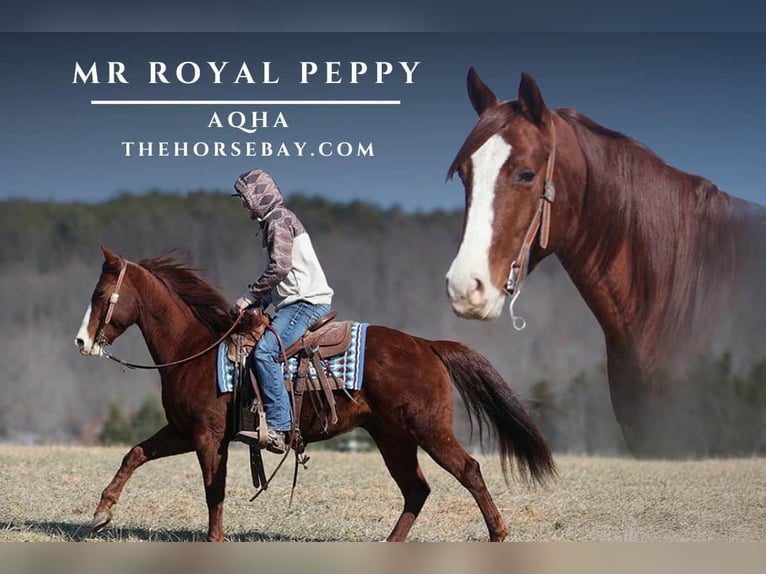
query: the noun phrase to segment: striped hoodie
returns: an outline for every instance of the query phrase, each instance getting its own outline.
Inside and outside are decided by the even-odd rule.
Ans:
[[[333,291],[329,286],[308,234],[295,214],[284,206],[283,199],[278,187],[269,174],[262,170],[256,169],[243,173],[236,181],[234,187],[247,204],[251,217],[259,222],[263,230],[263,246],[267,249],[269,261],[261,276],[249,287],[250,295],[264,304],[273,303],[276,309],[296,301],[305,301],[315,304],[331,304]]]

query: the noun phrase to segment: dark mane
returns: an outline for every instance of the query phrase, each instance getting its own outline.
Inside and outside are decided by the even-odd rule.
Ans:
[[[615,140],[624,140],[640,147],[647,151],[651,151],[647,147],[633,139],[621,133],[602,126],[588,117],[575,110],[567,108],[556,109],[556,114],[570,123],[576,122],[596,134]]]
[[[166,255],[153,258],[142,259],[137,264],[158,278],[166,287],[180,297],[190,308],[197,319],[215,334],[222,334],[231,327],[233,320],[229,314],[230,304],[220,291],[201,276],[200,271],[174,255]]]
[[[695,327],[697,305],[703,294],[712,287],[715,278],[731,275],[732,258],[717,256],[731,252],[735,238],[732,229],[734,201],[708,180],[671,167],[644,145],[620,133],[607,129],[574,110],[562,109],[556,113],[573,128],[587,163],[587,187],[581,212],[588,218],[580,224],[598,232],[582,234],[570,253],[573,266],[582,265],[586,258],[595,256],[595,272],[603,275],[620,250],[627,248],[635,269],[631,281],[635,304],[639,312],[656,312],[659,301],[661,318],[659,332],[644,334],[648,337],[675,337]]]

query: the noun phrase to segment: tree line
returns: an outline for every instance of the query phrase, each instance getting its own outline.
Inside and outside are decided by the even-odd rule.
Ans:
[[[184,195],[154,190],[141,195],[123,194],[99,203],[34,201],[17,199],[0,202],[0,290],[2,296],[0,346],[0,440],[20,442],[98,442],[110,418],[118,427],[140,411],[142,424],[153,419],[146,402],[159,397],[158,377],[152,372],[123,372],[113,363],[79,356],[73,341],[102,265],[101,244],[133,260],[176,251],[184,255],[233,301],[259,274],[264,264],[258,225],[250,220],[238,200],[223,193],[202,190]],[[603,334],[564,272],[553,258],[544,261],[530,278],[516,309],[527,319],[528,327],[520,333],[513,330],[506,315],[489,324],[455,318],[444,293],[444,276],[460,242],[463,211],[406,212],[359,201],[340,203],[304,194],[292,194],[286,201],[308,230],[335,294],[333,306],[341,318],[386,325],[424,338],[460,340],[485,355],[537,412],[542,429],[555,450],[618,454],[625,452],[610,406],[605,372]],[[700,376],[710,377],[716,404],[707,417],[715,417],[741,439],[732,438],[732,452],[744,452],[745,435],[763,435],[763,369],[735,374],[722,356],[699,368]],[[134,327],[115,343],[115,353],[139,361],[150,359],[140,335]],[[472,441],[462,408],[456,408],[456,429],[462,440]],[[763,436],[754,441],[764,450]]]

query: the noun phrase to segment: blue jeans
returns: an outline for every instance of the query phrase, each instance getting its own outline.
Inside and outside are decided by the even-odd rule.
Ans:
[[[281,354],[278,341],[272,331],[267,330],[257,344],[253,353],[256,373],[261,390],[268,428],[278,431],[288,431],[292,426],[291,405],[285,384],[283,367],[280,362]],[[285,349],[300,339],[310,325],[330,310],[330,306],[325,304],[315,305],[302,300],[282,307],[277,311],[271,325],[279,334]]]

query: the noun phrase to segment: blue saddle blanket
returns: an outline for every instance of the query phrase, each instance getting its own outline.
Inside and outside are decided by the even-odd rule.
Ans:
[[[348,349],[344,354],[328,359],[321,360],[328,376],[334,376],[338,381],[342,381],[345,388],[349,390],[360,390],[362,386],[367,323],[352,322],[351,331],[351,342]],[[217,376],[218,388],[221,393],[233,392],[235,362],[230,361],[227,354],[227,342],[223,341],[218,347],[217,364]],[[294,380],[297,370],[297,359],[291,358],[288,363],[290,378]],[[316,377],[314,365],[310,364],[310,372],[312,376]]]

